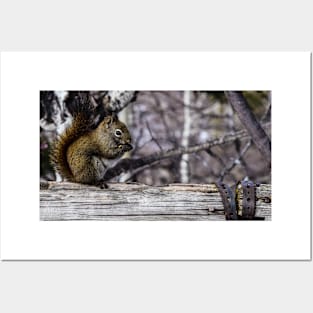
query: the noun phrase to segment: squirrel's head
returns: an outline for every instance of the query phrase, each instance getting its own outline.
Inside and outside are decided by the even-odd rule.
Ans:
[[[121,122],[115,114],[111,115],[105,117],[101,124],[102,132],[108,136],[109,142],[109,147],[116,156],[113,157],[119,157],[124,153],[131,150],[133,148],[131,144],[131,136],[125,124]]]

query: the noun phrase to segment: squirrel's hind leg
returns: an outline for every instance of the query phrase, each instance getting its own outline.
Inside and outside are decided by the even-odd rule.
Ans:
[[[103,179],[105,173],[107,169],[107,167],[105,163],[105,159],[102,158],[97,156],[93,156],[92,158],[92,162],[96,171],[97,171],[96,178],[97,179],[95,185],[100,187],[102,189],[108,189],[109,187]]]

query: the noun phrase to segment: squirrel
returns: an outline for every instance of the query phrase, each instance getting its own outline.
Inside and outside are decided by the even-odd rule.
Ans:
[[[115,113],[105,117],[95,125],[95,109],[91,104],[89,96],[85,96],[76,101],[75,110],[73,113],[73,120],[70,126],[57,138],[52,147],[50,156],[51,162],[55,170],[64,178],[69,181],[94,185],[98,185],[102,188],[107,186],[102,179],[111,160],[121,157],[126,152],[132,150],[131,140],[131,136],[125,124],[120,121]]]

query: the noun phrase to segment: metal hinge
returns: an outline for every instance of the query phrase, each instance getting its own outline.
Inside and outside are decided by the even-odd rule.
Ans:
[[[256,185],[251,181],[242,181],[241,185],[243,197],[242,202],[242,210],[241,214],[238,214],[238,201],[237,197],[239,190],[239,183],[233,189],[226,184],[221,182],[217,182],[216,185],[221,195],[224,208],[225,216],[226,220],[264,220],[264,217],[255,217],[256,201]]]

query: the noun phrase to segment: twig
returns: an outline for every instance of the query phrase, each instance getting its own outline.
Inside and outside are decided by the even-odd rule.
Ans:
[[[244,147],[241,151],[238,157],[233,160],[228,166],[224,168],[220,175],[219,180],[222,181],[223,181],[224,177],[232,171],[235,166],[241,163],[241,160],[242,158],[249,148],[251,146],[252,140],[250,139],[246,144]]]
[[[104,175],[103,180],[106,181],[121,174],[122,173],[130,170],[134,170],[149,164],[151,165],[159,162],[164,159],[179,156],[186,153],[195,153],[200,151],[209,149],[214,146],[221,145],[232,142],[237,139],[250,138],[250,136],[246,130],[240,130],[240,131],[229,133],[222,137],[208,142],[203,144],[196,145],[185,148],[181,147],[181,148],[169,150],[170,151],[161,152],[144,157],[136,159],[123,159],[117,163],[114,167],[108,169]]]
[[[151,142],[152,141],[157,145],[161,152],[162,151],[163,151],[162,147],[159,143],[157,139],[154,137],[151,129],[148,123],[146,121],[146,126],[149,132],[151,138]]]
[[[241,92],[233,91],[225,91],[225,94],[228,100],[236,112],[240,120],[243,125],[247,130],[256,146],[259,150],[264,156],[268,163],[272,162],[271,161],[271,142],[269,138],[259,122],[257,120],[250,109],[246,100]]]

